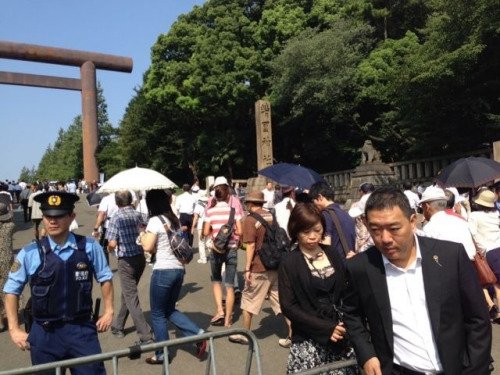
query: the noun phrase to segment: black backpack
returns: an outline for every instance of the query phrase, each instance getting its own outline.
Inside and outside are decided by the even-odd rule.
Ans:
[[[235,212],[235,208],[231,206],[229,219],[227,223],[222,226],[217,234],[213,240],[214,249],[213,250],[220,254],[224,254],[227,252],[229,245],[233,232],[235,220],[234,221]]]
[[[279,226],[274,215],[273,216],[273,223],[269,224],[262,216],[256,213],[250,213],[249,216],[253,217],[263,225],[266,231],[264,237],[263,243],[260,249],[257,250],[262,263],[267,270],[274,270],[278,269],[282,258],[290,249],[290,241],[285,230]]]

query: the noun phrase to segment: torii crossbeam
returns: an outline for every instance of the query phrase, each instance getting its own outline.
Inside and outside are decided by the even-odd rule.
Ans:
[[[98,144],[97,111],[96,69],[115,71],[130,73],[133,68],[132,58],[91,52],[3,41],[0,40],[0,58],[75,66],[80,68],[80,79],[7,72],[0,71],[0,84],[7,84],[73,90],[81,91],[82,103],[82,130],[84,177],[85,181],[99,181],[99,172],[95,154]]]

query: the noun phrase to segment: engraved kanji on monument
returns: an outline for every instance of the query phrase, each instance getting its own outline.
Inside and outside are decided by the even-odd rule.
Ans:
[[[273,164],[272,130],[271,119],[271,106],[269,102],[264,100],[259,100],[255,103],[256,123],[256,135],[257,157],[257,166],[258,170],[262,169]]]

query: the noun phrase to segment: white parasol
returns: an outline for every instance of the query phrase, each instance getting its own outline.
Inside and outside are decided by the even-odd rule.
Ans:
[[[136,167],[122,171],[113,176],[100,187],[97,192],[100,193],[110,193],[122,190],[132,190],[137,191],[157,189],[175,188],[177,185],[162,174],[151,169]]]

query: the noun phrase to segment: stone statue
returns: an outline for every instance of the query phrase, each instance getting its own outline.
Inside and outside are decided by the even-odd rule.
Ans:
[[[380,152],[374,148],[374,147],[371,140],[365,140],[364,145],[359,149],[361,153],[361,164],[366,164],[376,162],[381,162],[381,159]]]

